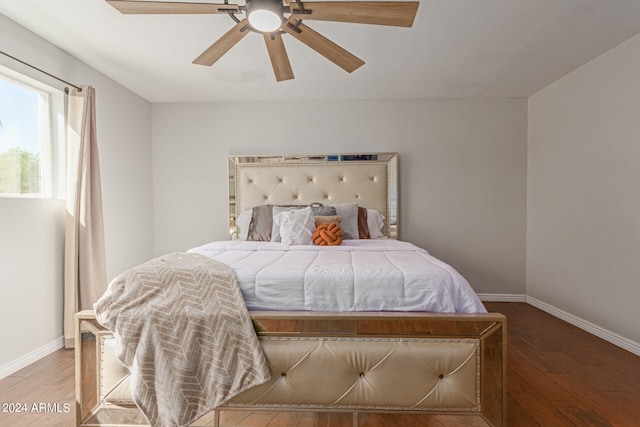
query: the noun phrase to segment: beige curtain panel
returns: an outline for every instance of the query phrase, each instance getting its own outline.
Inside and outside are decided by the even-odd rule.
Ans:
[[[67,125],[67,191],[65,225],[65,268],[64,325],[65,347],[70,348],[74,347],[74,315],[78,310],[92,309],[93,305],[106,289],[106,272],[101,184],[96,131],[95,92],[93,87],[83,86],[81,91],[74,88],[69,90],[68,98]]]

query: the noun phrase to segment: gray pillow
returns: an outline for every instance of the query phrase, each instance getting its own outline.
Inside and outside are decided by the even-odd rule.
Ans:
[[[334,206],[312,205],[311,204],[311,208],[313,212],[314,216],[333,216],[337,215],[337,212],[335,207]]]
[[[253,208],[251,221],[249,227],[246,240],[259,241],[271,241],[273,219],[272,210],[273,205],[261,205]]]
[[[335,204],[334,206],[338,215],[342,217],[342,220],[340,226],[343,231],[343,239],[359,239],[358,222],[358,206],[357,202],[352,202],[350,203],[345,203]]]

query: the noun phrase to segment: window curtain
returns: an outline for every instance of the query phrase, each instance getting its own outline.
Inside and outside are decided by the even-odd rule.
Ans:
[[[101,184],[96,128],[95,99],[95,89],[90,86],[82,86],[81,90],[70,88],[67,99],[67,190],[65,223],[64,294],[64,326],[65,348],[74,348],[74,315],[78,310],[93,309],[93,305],[106,289],[106,272]]]

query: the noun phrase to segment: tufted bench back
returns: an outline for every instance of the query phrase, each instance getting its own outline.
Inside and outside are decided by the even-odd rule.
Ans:
[[[307,409],[383,410],[407,410],[480,411],[479,339],[320,337],[264,337],[260,338],[271,372],[271,381],[244,392],[225,405],[237,407],[280,407]],[[115,358],[113,338],[105,334],[101,365],[101,398],[102,402],[125,406],[134,406],[129,390],[128,369]]]

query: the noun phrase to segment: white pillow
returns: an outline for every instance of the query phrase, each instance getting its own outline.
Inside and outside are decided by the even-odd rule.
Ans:
[[[250,225],[252,217],[252,209],[249,209],[242,212],[238,216],[236,220],[237,234],[237,238],[240,240],[246,240],[247,238]]]
[[[272,218],[276,219],[274,218],[279,214],[283,212],[301,208],[304,206],[272,206]],[[272,224],[271,239],[272,242],[281,242],[280,230],[280,226],[276,224],[275,219]]]
[[[382,233],[382,229],[384,226],[384,221],[385,217],[377,210],[367,208],[367,225],[369,233],[371,239],[382,237],[385,235]]]
[[[312,235],[315,230],[315,218],[311,207],[284,211],[275,215],[273,219],[278,228],[282,243],[288,246],[293,245],[312,245]]]
[[[358,222],[358,202],[352,202],[350,203],[342,203],[333,205],[336,209],[338,217],[340,215],[342,219],[340,226],[343,232],[343,239],[359,239]]]

